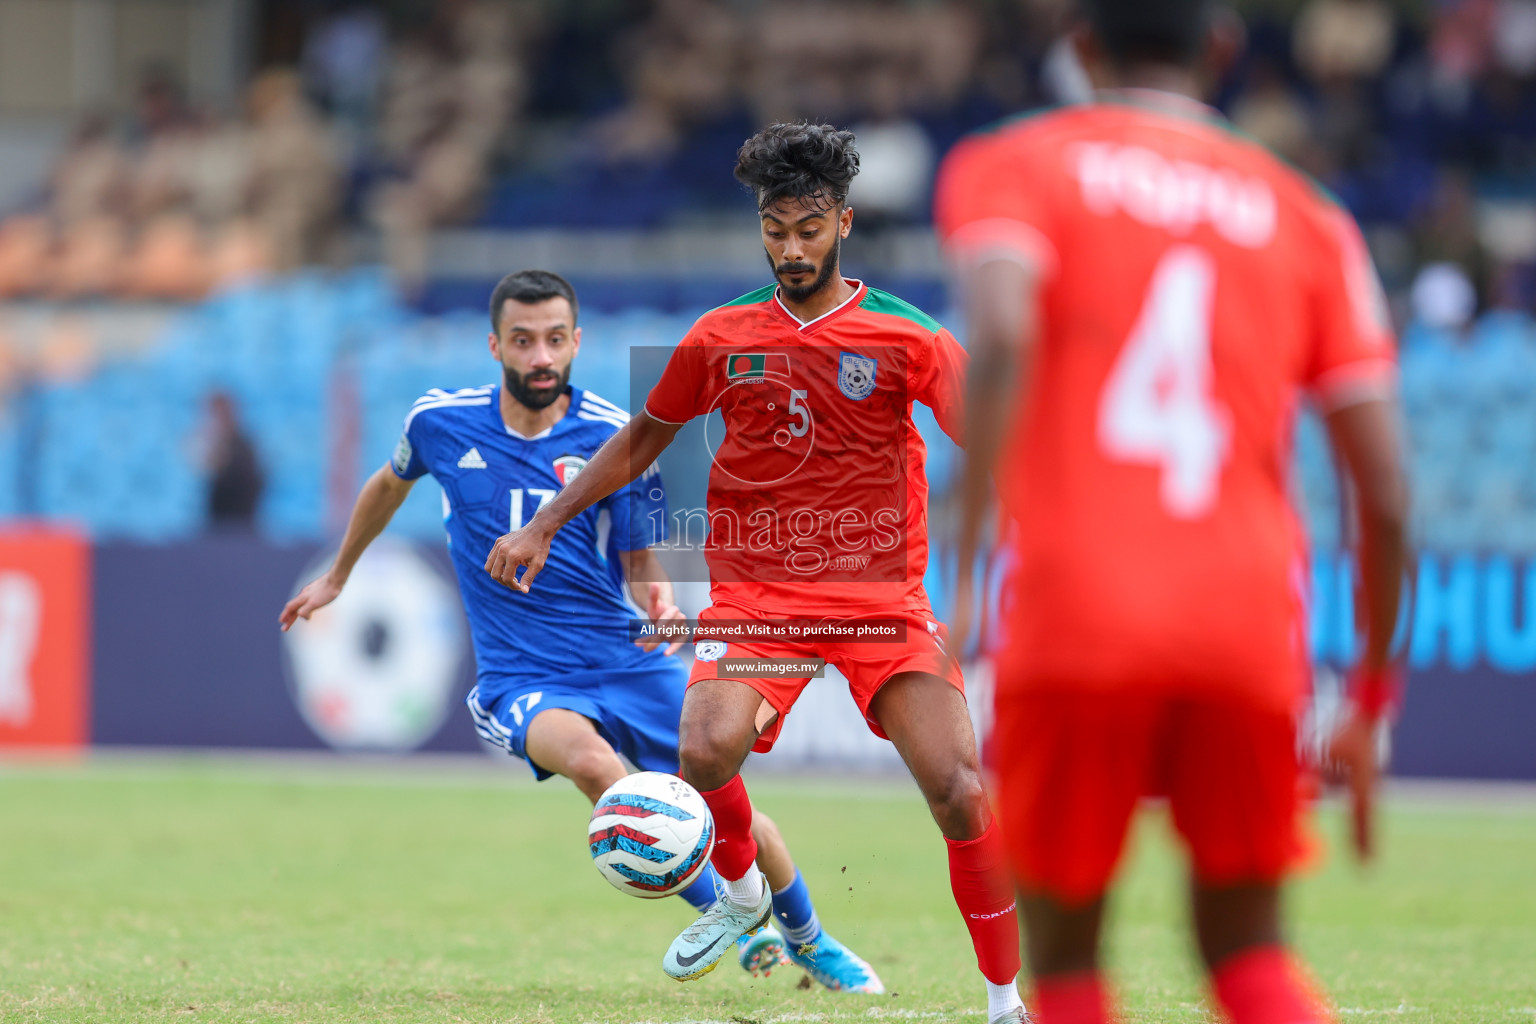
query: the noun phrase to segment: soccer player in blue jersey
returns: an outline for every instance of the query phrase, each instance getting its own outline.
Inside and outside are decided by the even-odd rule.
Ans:
[[[593,802],[626,772],[620,753],[639,769],[678,773],[678,729],[688,670],[656,641],[630,643],[631,598],[656,622],[684,618],[652,550],[654,523],[666,524],[666,498],[656,467],[576,518],[560,535],[545,566],[546,600],[523,602],[481,568],[496,537],[519,528],[579,473],[589,459],[630,417],[606,399],[567,383],[581,341],[576,293],[562,277],[529,269],[505,276],[492,294],[489,349],[502,368],[502,383],[454,391],[431,390],[410,409],[394,457],[363,485],[333,566],[286,604],[279,621],[284,630],[336,599],[363,550],[381,533],[418,478],[430,472],[443,487],[450,547],[471,630],[479,674],[466,701],[479,735],[527,762],[538,780],[565,775]],[[759,813],[752,824],[761,866],[773,890],[773,912],[784,933],[768,927],[738,942],[738,960],[755,975],[787,961],[785,942],[817,951],[805,969],[826,988],[880,994],[884,987],[870,965],[821,930],[808,890],[773,822]],[[711,868],[680,895],[701,912],[715,902],[715,874]]]

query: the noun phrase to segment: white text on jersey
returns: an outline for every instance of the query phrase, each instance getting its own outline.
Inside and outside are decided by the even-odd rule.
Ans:
[[[1122,212],[1141,222],[1183,237],[1199,224],[1207,223],[1225,240],[1248,249],[1266,246],[1275,232],[1277,205],[1271,186],[1262,179],[1241,175],[1228,168],[1217,168],[1182,160],[1171,160],[1145,147],[1094,142],[1078,144],[1067,152],[1068,169],[1078,181],[1085,206],[1100,217]]]

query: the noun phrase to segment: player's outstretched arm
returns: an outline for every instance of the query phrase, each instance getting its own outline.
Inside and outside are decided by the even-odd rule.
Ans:
[[[357,561],[372,541],[381,533],[410,492],[414,482],[400,478],[389,465],[384,465],[366,482],[356,501],[338,554],[330,569],[325,574],[308,584],[284,606],[280,616],[280,627],[285,632],[300,618],[308,620],[315,611],[331,603],[340,593]]]
[[[560,528],[587,508],[639,477],[667,447],[681,425],[664,423],[643,412],[634,417],[602,446],[571,483],[521,529],[502,536],[493,545],[484,566],[491,576],[508,587],[526,593],[547,558],[551,541]]]
[[[972,625],[973,569],[990,500],[992,479],[1011,412],[1019,396],[1021,379],[1031,360],[1035,341],[1035,272],[1016,260],[997,259],[959,269],[958,279],[965,322],[969,325],[969,361],[965,397],[964,426],[965,452],[958,488],[957,560],[958,574],[950,642],[962,651]]]
[[[1350,709],[1328,743],[1327,757],[1333,769],[1346,777],[1352,793],[1354,845],[1362,860],[1373,854],[1374,798],[1377,774],[1375,728],[1378,718],[1397,698],[1397,668],[1393,665],[1392,644],[1397,625],[1407,558],[1406,533],[1408,498],[1394,403],[1375,399],[1336,409],[1325,418],[1332,444],[1352,484],[1355,533],[1365,631],[1365,653],[1351,682]]]

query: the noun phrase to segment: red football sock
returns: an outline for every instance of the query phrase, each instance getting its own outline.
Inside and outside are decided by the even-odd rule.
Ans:
[[[1032,1011],[1038,1024],[1109,1024],[1113,1019],[1109,995],[1101,977],[1095,970],[1079,973],[1058,975],[1037,979]]]
[[[712,811],[716,832],[716,836],[711,861],[717,872],[726,880],[735,881],[744,877],[755,861],[758,847],[751,833],[753,810],[742,779],[739,774],[717,790],[700,793]]]
[[[1216,997],[1232,1024],[1331,1024],[1333,1019],[1325,1004],[1298,966],[1281,946],[1270,945],[1244,950],[1224,960],[1211,974]]]
[[[1019,937],[1013,889],[1006,868],[1001,839],[993,821],[980,837],[965,841],[946,840],[953,895],[970,933],[981,973],[994,984],[1006,984],[1013,981],[1020,969]]]

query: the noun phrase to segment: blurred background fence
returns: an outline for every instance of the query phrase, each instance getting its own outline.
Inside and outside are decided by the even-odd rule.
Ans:
[[[809,116],[854,127],[863,157],[847,270],[940,314],[947,305],[941,266],[927,221],[934,162],[962,134],[1015,112],[1084,99],[1087,85],[1062,41],[1072,15],[1064,0],[647,0],[379,0],[0,0],[0,534],[0,745],[51,742],[321,744],[325,730],[300,725],[272,618],[300,572],[337,536],[360,481],[388,457],[409,402],[426,389],[492,381],[484,303],[493,282],[508,270],[537,265],[569,275],[581,295],[584,345],[573,380],[629,407],[628,349],[675,343],[698,313],[762,283],[762,257],[750,208],[729,174],[736,145],[764,121]],[[1219,105],[1237,127],[1313,175],[1363,223],[1399,325],[1422,585],[1408,636],[1415,673],[1408,713],[1398,732],[1399,768],[1421,774],[1536,776],[1536,426],[1536,0],[1246,2],[1249,49],[1219,84]],[[1317,424],[1304,415],[1297,426],[1296,497],[1316,542],[1312,647],[1321,666],[1344,665],[1354,650],[1349,580],[1340,560],[1336,478]],[[433,563],[442,546],[435,484],[415,491],[393,526]],[[853,716],[804,739],[800,755],[866,760],[875,748],[835,737]],[[254,692],[289,723],[273,733],[218,724]],[[925,418],[935,489],[947,482],[954,451]],[[68,635],[89,655],[73,668],[36,667]],[[450,716],[428,744],[471,745],[467,724]],[[74,632],[49,633],[56,616],[77,615]],[[189,588],[203,598],[155,609]],[[929,578],[942,609],[944,573]]]

